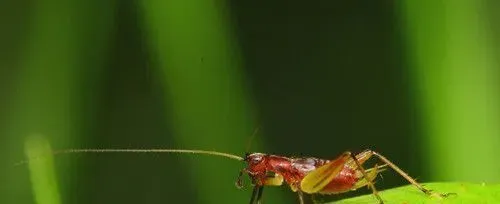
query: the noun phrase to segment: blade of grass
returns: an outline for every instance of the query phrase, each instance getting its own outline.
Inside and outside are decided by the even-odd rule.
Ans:
[[[24,137],[33,133],[39,133],[48,137],[58,146],[65,146],[72,141],[77,141],[77,124],[80,114],[77,104],[79,103],[78,96],[80,88],[78,84],[80,78],[79,59],[82,54],[79,48],[79,39],[80,33],[77,27],[83,23],[78,23],[81,5],[73,1],[58,0],[34,1],[29,6],[25,6],[29,13],[29,18],[26,22],[25,33],[21,34],[24,38],[19,58],[19,66],[10,68],[16,70],[9,99],[9,109],[5,126],[2,130],[6,139],[5,143],[2,143],[3,159],[15,161],[21,157]],[[27,175],[17,169],[9,169],[3,174],[9,190],[0,192],[0,203],[28,203],[33,202],[27,180]],[[67,185],[70,180],[63,177],[72,169],[68,168],[60,174],[61,182],[61,196],[66,191],[71,191],[71,186]]]
[[[231,34],[231,28],[226,17],[229,12],[225,10],[224,1],[199,0],[197,1],[144,1],[145,25],[153,52],[158,55],[158,63],[161,77],[165,84],[167,100],[172,111],[169,115],[173,118],[174,136],[178,146],[203,149],[212,149],[226,152],[243,154],[246,143],[256,125],[253,125],[251,107],[243,81],[239,51],[236,41]],[[234,176],[244,164],[226,161],[198,160],[190,162],[190,170],[199,201],[203,203],[223,203],[231,201],[248,202],[250,192],[240,191],[234,187]],[[269,199],[268,203],[285,203]],[[203,172],[199,172],[198,168],[203,168]]]
[[[414,79],[417,99],[422,112],[424,131],[424,144],[421,152],[425,154],[425,160],[430,162],[428,175],[431,179],[452,181],[457,180],[475,182],[500,182],[500,164],[495,156],[490,156],[500,154],[500,125],[500,106],[499,65],[495,58],[494,45],[491,37],[492,33],[488,28],[488,17],[482,1],[466,0],[455,1],[451,0],[438,1],[430,0],[410,0],[401,2],[402,7],[401,14],[404,19],[405,32],[407,36],[411,63],[411,75]]]
[[[25,153],[29,161],[28,163],[30,174],[31,181],[32,185],[32,190],[37,204],[59,204],[61,203],[54,166],[52,150],[48,141],[44,139],[41,135],[32,135],[26,139],[25,146]]]
[[[442,204],[482,203],[500,203],[500,184],[494,184],[490,185],[486,184],[460,183],[426,183],[425,186],[437,192],[444,193],[455,193],[443,199],[443,198],[425,195],[415,187],[411,185],[385,190],[380,192],[380,195],[386,204],[414,203],[429,204],[437,203]],[[359,204],[378,203],[374,196],[370,194],[334,202],[337,204]]]

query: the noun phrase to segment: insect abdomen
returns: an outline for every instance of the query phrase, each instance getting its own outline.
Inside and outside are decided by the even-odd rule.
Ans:
[[[319,192],[317,193],[324,194],[336,194],[346,192],[352,190],[356,190],[352,188],[356,185],[355,184],[359,181],[359,179],[355,173],[355,170],[345,165],[344,169]]]

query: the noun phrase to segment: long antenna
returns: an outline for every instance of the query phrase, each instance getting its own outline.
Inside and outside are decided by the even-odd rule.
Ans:
[[[200,154],[220,156],[241,161],[243,160],[243,158],[239,156],[227,153],[219,152],[215,151],[201,150],[179,149],[67,149],[63,150],[58,150],[54,151],[54,154],[58,154],[79,153],[183,153]]]
[[[221,152],[204,150],[177,149],[65,149],[53,151],[53,155],[59,154],[82,153],[187,153],[194,154],[211,155],[224,157],[240,161],[245,159],[241,157],[236,155]],[[41,157],[30,158],[26,160],[16,163],[15,166],[24,164],[37,159],[43,158],[43,156],[39,156]]]

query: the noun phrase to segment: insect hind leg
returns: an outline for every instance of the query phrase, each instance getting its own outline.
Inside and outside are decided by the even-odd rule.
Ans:
[[[446,197],[450,195],[452,195],[455,193],[436,193],[431,190],[426,188],[419,183],[405,172],[402,170],[388,159],[382,155],[377,152],[368,149],[363,152],[369,152],[380,160],[399,174],[404,178],[410,183],[424,193],[430,196]]]
[[[376,197],[380,204],[382,204],[384,203],[379,194],[372,180],[368,175],[366,171],[362,165],[365,161],[371,157],[371,154],[373,151],[370,152],[364,151],[363,152],[355,156],[353,154],[349,154],[359,170],[363,175],[363,179],[367,180],[366,181],[366,183],[372,191],[373,195]],[[368,155],[359,158],[358,157],[357,159],[358,155],[363,155],[366,154]],[[360,160],[359,162],[360,158],[362,159],[361,162]]]

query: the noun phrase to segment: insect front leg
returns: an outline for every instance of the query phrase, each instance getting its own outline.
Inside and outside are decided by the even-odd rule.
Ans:
[[[246,169],[242,169],[239,173],[237,179],[235,183],[236,187],[239,189],[243,188],[243,184],[242,179],[243,173],[246,172]]]
[[[252,192],[251,201],[250,199],[250,204],[261,204],[261,199],[263,192],[263,186],[259,185],[255,185]]]

